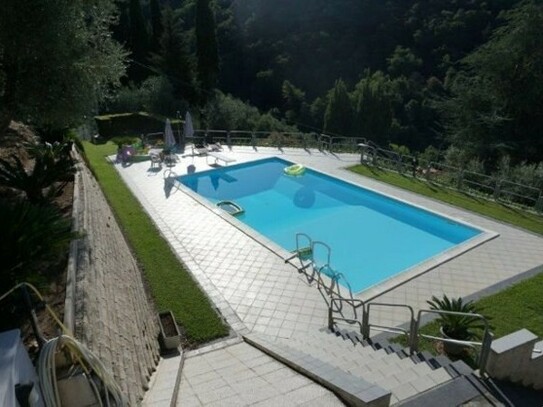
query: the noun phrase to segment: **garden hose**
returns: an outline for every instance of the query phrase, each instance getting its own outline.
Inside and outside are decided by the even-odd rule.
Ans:
[[[76,340],[70,331],[61,321],[49,305],[45,302],[43,297],[33,285],[25,282],[18,284],[0,296],[0,302],[16,290],[22,287],[29,287],[45,305],[48,312],[61,328],[64,334],[48,341],[44,344],[39,354],[37,371],[44,402],[47,407],[61,407],[61,399],[57,383],[55,356],[62,350],[68,350],[72,360],[72,365],[76,364],[80,366],[94,394],[99,405],[103,407],[103,400],[106,406],[120,407],[128,405],[126,398],[112,376],[102,362],[84,345]],[[103,399],[100,395],[100,391],[91,376],[97,377],[103,384]]]

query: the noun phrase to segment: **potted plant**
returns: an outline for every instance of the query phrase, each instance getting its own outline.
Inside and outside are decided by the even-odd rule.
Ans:
[[[444,339],[453,339],[463,341],[470,341],[480,339],[482,332],[485,328],[485,324],[481,319],[474,316],[464,315],[441,314],[437,320],[440,325],[440,331]],[[458,312],[466,314],[478,314],[478,311],[472,301],[464,302],[462,298],[450,299],[445,295],[440,299],[434,296],[427,302],[432,310],[454,312]],[[446,353],[450,355],[458,355],[463,353],[468,345],[465,345],[444,341],[443,346]]]
[[[181,340],[181,335],[178,327],[172,312],[168,310],[169,311],[163,311],[158,314],[159,318],[159,323],[161,339],[162,344],[165,350],[174,350],[178,348],[180,344]]]

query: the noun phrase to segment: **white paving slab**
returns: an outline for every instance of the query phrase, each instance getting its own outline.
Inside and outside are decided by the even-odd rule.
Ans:
[[[183,368],[177,406],[292,406],[343,406],[334,394],[318,385],[309,379],[300,375],[276,360],[245,343],[240,343],[209,352],[197,353],[193,355],[189,352]]]
[[[257,238],[245,227],[236,227],[210,205],[205,205],[181,188],[169,188],[164,179],[170,169],[180,176],[191,170],[200,171],[210,169],[205,157],[180,156],[180,160],[174,167],[151,171],[149,163],[139,163],[124,167],[116,165],[120,175],[155,222],[160,231],[237,332],[257,331],[275,338],[299,337],[305,333],[315,331],[326,325],[327,307],[319,291],[279,255],[285,253],[262,238]],[[376,298],[381,302],[410,304],[415,309],[426,308],[426,302],[432,295],[469,296],[509,279],[513,279],[543,263],[543,238],[486,218],[349,172],[344,168],[358,162],[359,154],[330,154],[314,150],[286,149],[260,148],[257,152],[248,147],[235,147],[222,153],[240,163],[277,155],[363,186],[461,220],[499,234],[499,236],[429,271],[386,292],[381,292],[379,286],[358,295],[361,299]],[[400,309],[372,312],[372,323],[398,325],[407,322],[407,314]],[[225,389],[228,394],[209,393],[205,404],[237,397]],[[185,400],[186,405],[203,403],[197,394],[195,399]],[[253,400],[252,404],[273,400],[273,395],[260,400]],[[303,393],[300,389],[300,400],[304,400]],[[191,374],[187,373],[186,381],[191,379]],[[261,378],[256,371],[253,378]]]

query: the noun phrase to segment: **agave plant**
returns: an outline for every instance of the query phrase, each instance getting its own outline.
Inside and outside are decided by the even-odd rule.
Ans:
[[[449,337],[449,338],[468,341],[480,338],[485,326],[484,322],[479,318],[466,315],[459,315],[441,314],[437,320],[441,325],[443,333]],[[478,314],[479,311],[472,301],[463,302],[462,298],[451,299],[444,295],[442,299],[432,296],[431,300],[427,302],[432,310],[448,311],[472,314]]]

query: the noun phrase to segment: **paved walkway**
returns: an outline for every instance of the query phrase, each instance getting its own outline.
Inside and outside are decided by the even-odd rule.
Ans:
[[[184,364],[177,403],[177,407],[203,406],[277,406],[338,406],[343,405],[334,394],[305,377],[300,375],[276,360],[247,344],[242,342],[216,350],[189,353]]]
[[[317,289],[283,260],[284,252],[271,243],[262,244],[265,239],[259,237],[235,220],[227,221],[225,215],[181,189],[170,189],[164,181],[164,169],[151,171],[149,163],[140,163],[125,167],[117,166],[119,173],[153,219],[162,233],[220,310],[234,330],[239,333],[253,331],[262,333],[274,338],[291,338],[326,326],[326,305]],[[499,236],[385,293],[378,295],[378,289],[361,293],[360,298],[377,297],[380,302],[407,303],[417,309],[426,308],[426,302],[432,295],[469,296],[518,276],[543,264],[543,239],[515,228],[482,217],[375,181],[349,172],[343,168],[357,162],[360,156],[352,154],[340,155],[328,154],[317,151],[262,149],[256,152],[251,148],[235,147],[233,151],[223,152],[241,163],[275,155],[294,161],[352,182],[454,217],[499,234]],[[186,174],[189,166],[195,166],[196,171],[209,169],[205,157],[188,157],[183,158],[172,170],[179,175]],[[404,312],[372,313],[372,323],[399,325],[408,321]],[[182,390],[192,380],[189,366],[181,382]],[[181,391],[180,400],[195,396],[191,392]]]

